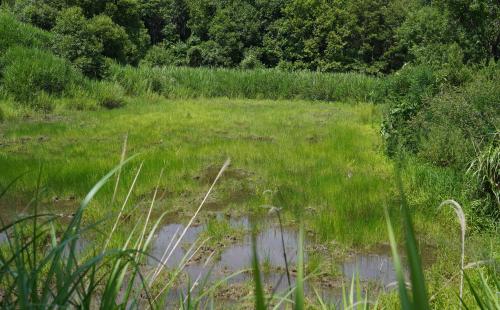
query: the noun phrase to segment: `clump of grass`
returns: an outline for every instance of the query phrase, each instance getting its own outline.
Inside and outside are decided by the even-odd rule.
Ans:
[[[202,233],[202,238],[205,237],[210,240],[208,242],[213,245],[219,243],[223,242],[232,238],[240,238],[243,232],[232,226],[228,221],[224,219],[211,218],[207,220],[206,230]]]
[[[496,132],[494,135],[493,142],[484,149],[471,163],[467,171],[468,174],[473,177],[476,182],[477,189],[481,192],[491,197],[496,203],[492,205],[492,209],[490,212],[496,220],[500,219],[500,144],[498,143],[500,136],[500,132]],[[495,210],[495,204],[497,208]]]
[[[113,109],[123,107],[126,103],[124,90],[119,84],[105,81],[92,81],[88,83],[88,87],[92,97],[96,100],[98,105],[104,108],[109,109]]]

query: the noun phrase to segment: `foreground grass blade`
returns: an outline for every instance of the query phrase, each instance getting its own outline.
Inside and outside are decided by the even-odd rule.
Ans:
[[[386,219],[389,238],[393,258],[393,262],[396,274],[398,286],[398,291],[402,309],[413,309],[412,304],[410,299],[406,288],[404,275],[401,263],[401,260],[398,253],[397,245],[393,228],[387,208],[385,208],[385,215]]]
[[[422,267],[421,258],[419,253],[416,239],[406,199],[405,193],[404,193],[401,179],[399,178],[398,184],[401,196],[402,208],[403,222],[405,233],[405,240],[406,248],[410,270],[410,275],[412,287],[413,302],[415,309],[424,310],[430,309],[426,286]]]
[[[257,251],[255,232],[252,235],[252,265],[254,284],[254,295],[255,293],[254,301],[256,310],[266,310],[265,298],[259,265],[259,261]]]
[[[298,248],[297,259],[297,273],[296,284],[295,301],[295,305],[294,310],[304,310],[304,261],[303,238],[303,225],[301,224],[299,232]]]

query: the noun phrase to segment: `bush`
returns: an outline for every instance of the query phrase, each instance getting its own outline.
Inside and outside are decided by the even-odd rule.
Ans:
[[[72,84],[80,78],[68,62],[47,52],[36,49],[31,49],[20,47],[15,47],[8,50],[2,59],[4,89],[9,93],[18,101],[24,102],[33,100],[40,92],[44,92],[49,95],[60,95]]]
[[[135,45],[130,40],[124,28],[114,23],[109,16],[103,15],[99,15],[92,18],[89,22],[89,31],[102,43],[103,47],[102,55],[114,59],[123,64],[137,57],[137,53]]]
[[[482,203],[482,207],[478,211],[496,221],[500,221],[500,145],[498,142],[500,138],[500,133],[496,132],[492,141],[471,163],[468,170],[468,174],[474,179],[476,193]]]
[[[458,169],[464,169],[476,155],[477,150],[488,144],[493,138],[499,123],[498,106],[500,106],[500,67],[492,65],[477,72],[472,80],[457,88],[447,89],[430,100],[427,106],[423,108],[416,119],[418,126],[422,128],[421,137],[420,155],[434,163],[447,166],[452,166]]]
[[[187,64],[186,60],[187,46],[185,43],[180,42],[169,47],[166,46],[166,44],[161,44],[153,46],[149,49],[144,58],[141,62],[141,64],[154,67],[171,66],[182,66]]]
[[[388,154],[392,155],[400,148],[414,153],[418,151],[418,134],[419,128],[415,127],[414,119],[419,111],[423,108],[427,100],[437,93],[439,87],[435,72],[431,67],[423,65],[417,66],[408,66],[388,78],[386,82],[386,91],[389,110],[382,125],[382,133],[386,142],[386,150]]]
[[[262,63],[260,61],[255,53],[248,53],[242,61],[241,60],[240,67],[243,69],[251,69],[262,68],[264,67]]]
[[[231,59],[227,55],[223,48],[217,43],[213,41],[206,41],[193,46],[188,50],[187,54],[187,58],[188,64],[192,67],[198,67],[202,66],[209,67],[222,67],[231,65]]]

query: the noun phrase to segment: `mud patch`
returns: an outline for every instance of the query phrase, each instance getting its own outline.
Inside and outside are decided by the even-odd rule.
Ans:
[[[275,138],[271,136],[250,135],[249,135],[245,135],[247,136],[240,136],[240,139],[249,141],[266,142],[274,142],[275,140]]]
[[[204,184],[210,184],[214,181],[220,170],[220,165],[210,165],[202,170],[201,172],[193,177],[193,179],[197,180]],[[234,168],[230,166],[224,171],[224,173],[221,178],[221,180],[229,180],[229,179],[242,181],[254,175],[252,173],[240,168]]]

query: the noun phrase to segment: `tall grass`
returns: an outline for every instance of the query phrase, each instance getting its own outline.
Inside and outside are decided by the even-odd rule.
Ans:
[[[49,47],[52,35],[50,32],[44,31],[36,27],[29,24],[19,22],[13,15],[6,10],[0,7],[0,56],[9,48],[13,46],[23,46],[44,49]]]
[[[393,256],[394,265],[396,270],[400,303],[401,308],[407,310],[412,310],[431,309],[431,298],[429,298],[426,282],[423,271],[421,256],[417,244],[417,240],[402,184],[399,174],[398,180],[401,202],[401,211],[404,230],[405,251],[408,261],[410,273],[410,284],[408,289],[404,275],[395,235],[389,214],[386,209],[386,217],[388,233]],[[443,202],[440,206],[450,205],[454,210],[459,220],[461,228],[461,252],[460,275],[460,284],[459,293],[457,300],[457,304],[463,306],[467,309],[500,309],[500,300],[498,294],[500,288],[500,284],[496,270],[491,271],[492,277],[486,280],[486,275],[483,270],[479,270],[475,275],[478,280],[472,281],[470,276],[465,273],[465,269],[481,265],[475,263],[468,266],[464,266],[466,221],[465,216],[461,207],[458,203],[452,200],[448,200]],[[463,295],[463,278],[466,279],[470,293],[473,297],[473,301],[466,301]]]
[[[234,98],[264,99],[302,99],[332,101],[367,101],[374,102],[381,100],[382,79],[354,73],[344,73],[334,74],[302,71],[296,72],[286,72],[273,69],[261,69],[249,70],[227,69],[175,67],[142,67],[136,68],[128,66],[124,67],[115,65],[111,69],[110,79],[122,85],[130,95],[138,95],[148,92],[155,92],[170,98],[223,97]]]

